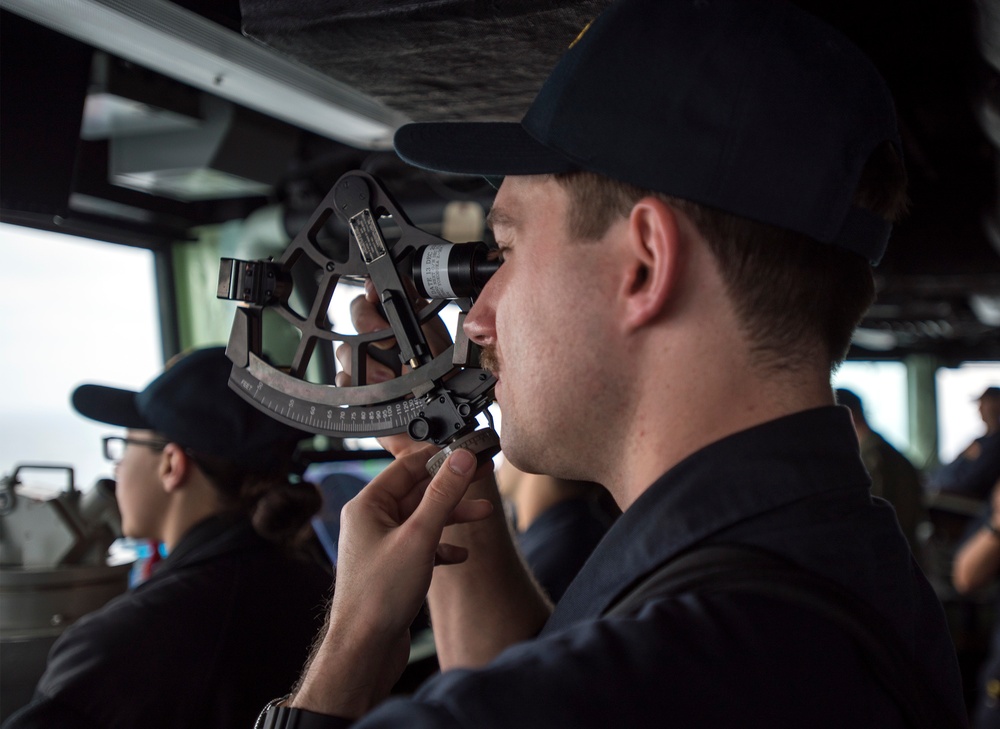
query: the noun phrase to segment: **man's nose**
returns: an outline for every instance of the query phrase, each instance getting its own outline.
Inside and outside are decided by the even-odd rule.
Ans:
[[[495,343],[495,310],[493,302],[496,286],[493,278],[486,285],[465,318],[463,328],[469,339],[480,346],[487,346]]]

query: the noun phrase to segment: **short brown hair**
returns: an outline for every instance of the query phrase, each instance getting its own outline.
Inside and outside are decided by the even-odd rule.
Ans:
[[[676,210],[689,218],[708,242],[741,323],[753,342],[753,351],[757,364],[775,370],[796,369],[815,358],[818,351],[828,360],[831,370],[840,364],[847,352],[854,329],[874,300],[875,289],[870,265],[861,256],[794,232],[606,178],[591,172],[572,172],[553,176],[570,193],[570,233],[588,241],[601,237],[616,217],[628,215],[634,203],[650,195],[664,200]],[[865,165],[853,202],[890,220],[896,220],[906,208],[906,177],[902,164],[891,143],[879,146]]]

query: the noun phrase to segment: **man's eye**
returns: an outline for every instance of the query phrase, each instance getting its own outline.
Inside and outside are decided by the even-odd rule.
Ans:
[[[496,248],[492,248],[489,252],[487,257],[489,261],[498,261],[502,264],[505,260],[506,256],[506,249]]]

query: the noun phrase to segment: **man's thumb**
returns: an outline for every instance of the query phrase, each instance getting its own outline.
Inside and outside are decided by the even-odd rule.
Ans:
[[[430,528],[441,529],[447,524],[452,512],[462,499],[474,475],[477,464],[476,458],[470,451],[459,449],[451,454],[428,485],[420,504],[411,518],[415,518],[422,524]]]

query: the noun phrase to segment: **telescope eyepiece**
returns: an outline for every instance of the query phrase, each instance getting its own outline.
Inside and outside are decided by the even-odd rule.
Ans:
[[[483,241],[461,244],[446,243],[425,245],[415,250],[412,261],[412,278],[420,295],[430,299],[450,299],[471,298],[477,296],[501,264],[501,260],[491,254],[491,246]]]

